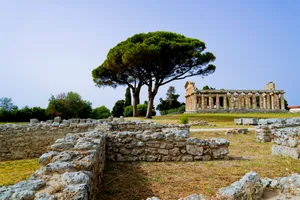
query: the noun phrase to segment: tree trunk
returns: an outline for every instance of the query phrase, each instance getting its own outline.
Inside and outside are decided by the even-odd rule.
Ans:
[[[137,113],[137,106],[140,102],[140,91],[142,86],[143,85],[139,83],[137,87],[136,88],[132,88],[133,104],[133,117],[137,117],[138,116]]]
[[[157,93],[159,86],[158,87],[157,84],[152,92],[152,87],[151,83],[148,87],[148,100],[147,111],[146,118],[147,118],[151,119],[152,117],[152,110],[154,99]]]

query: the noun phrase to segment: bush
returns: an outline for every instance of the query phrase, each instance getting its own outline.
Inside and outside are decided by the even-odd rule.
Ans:
[[[189,120],[188,121],[188,116],[186,115],[182,115],[179,122],[181,124],[188,124]]]
[[[183,105],[178,108],[168,110],[164,111],[160,111],[161,116],[162,115],[175,114],[183,114],[185,111],[185,105]]]
[[[133,106],[126,106],[124,110],[124,114],[123,112],[124,116],[125,117],[132,117],[133,115]]]
[[[110,115],[110,110],[104,106],[101,106],[92,110],[92,118],[95,119],[104,119],[109,117]]]

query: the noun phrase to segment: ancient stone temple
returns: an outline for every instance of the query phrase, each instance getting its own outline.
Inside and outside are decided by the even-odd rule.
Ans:
[[[275,90],[275,83],[270,82],[265,86],[264,90],[198,90],[195,86],[195,82],[186,82],[185,86],[186,92],[185,99],[186,97],[186,113],[199,112],[238,112],[242,111],[249,112],[281,112],[285,111],[284,92],[283,90]]]

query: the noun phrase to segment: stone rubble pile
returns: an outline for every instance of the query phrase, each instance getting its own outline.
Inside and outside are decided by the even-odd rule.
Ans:
[[[43,166],[33,174],[28,180],[20,182],[12,186],[6,187],[0,187],[0,199],[3,200],[9,199],[24,200],[30,199],[41,200],[53,200],[76,199],[87,200],[94,199],[97,192],[97,187],[99,187],[100,179],[103,171],[105,159],[105,135],[97,129],[93,131],[74,134],[69,134],[63,138],[59,139],[50,147],[48,152],[42,155],[38,162]]]
[[[203,140],[195,138],[190,138],[188,125],[174,125],[168,124],[164,125],[151,122],[142,122],[130,121],[128,122],[107,124],[107,158],[113,161],[160,161],[192,161],[201,160],[222,159],[226,158],[229,152],[228,148],[229,143],[226,139],[215,138]]]
[[[258,118],[237,118],[239,119],[234,119],[234,123],[237,125],[257,125],[259,120]]]
[[[265,125],[260,125],[256,127],[256,140],[259,142],[273,142],[277,144],[272,147],[272,154],[277,155],[282,155],[291,157],[296,159],[300,159],[300,118],[289,118],[287,119],[270,119],[260,120],[260,123]]]
[[[225,131],[225,135],[232,134],[247,134],[248,130],[249,129],[236,128],[232,128],[234,129],[229,129]]]
[[[197,120],[199,121],[195,121],[189,122],[190,127],[191,126],[207,126],[216,127],[216,125],[215,124],[211,124],[207,122],[209,121],[204,121],[200,120],[202,121]]]
[[[287,177],[282,177],[273,179],[267,178],[260,178],[257,173],[253,172],[249,172],[243,177],[239,180],[231,184],[230,186],[219,189],[214,197],[206,197],[201,194],[193,194],[187,197],[178,199],[179,200],[207,200],[211,199],[216,200],[261,200],[266,196],[269,191],[277,191],[277,196],[273,199],[289,199],[291,198],[296,199],[300,199],[300,174],[293,174]],[[161,200],[157,197],[150,197],[152,198],[147,198],[147,200]]]

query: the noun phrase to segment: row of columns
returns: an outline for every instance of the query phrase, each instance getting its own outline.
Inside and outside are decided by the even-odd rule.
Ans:
[[[257,97],[254,93],[250,95],[246,92],[244,96],[243,94],[238,92],[236,96],[235,93],[230,93],[229,98],[229,109],[264,109],[271,110],[280,109],[284,110],[285,108],[284,97],[284,93],[260,92],[259,95],[259,102],[257,102]],[[186,101],[187,107],[190,104],[191,110],[195,110],[202,109],[202,110],[209,109],[221,109],[220,102],[220,97],[223,97],[223,105],[222,109],[227,109],[227,93],[202,93],[198,94],[195,92],[191,97],[193,98],[187,98],[187,103]],[[215,105],[214,102],[214,98],[216,98]]]

